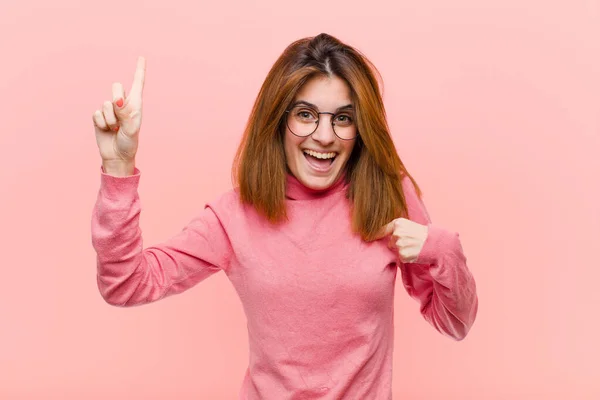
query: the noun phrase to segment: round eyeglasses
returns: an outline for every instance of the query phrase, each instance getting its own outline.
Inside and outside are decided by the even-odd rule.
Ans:
[[[358,137],[358,131],[352,113],[348,111],[341,111],[337,113],[325,112],[318,112],[311,108],[304,105],[298,105],[286,111],[286,123],[289,130],[295,135],[301,137],[306,137],[315,132],[319,124],[321,114],[327,114],[331,115],[331,124],[334,132],[337,137],[343,140],[350,140]]]

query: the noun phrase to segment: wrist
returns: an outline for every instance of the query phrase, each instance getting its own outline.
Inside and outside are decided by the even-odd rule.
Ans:
[[[102,162],[102,166],[103,172],[109,175],[116,176],[120,177],[133,175],[135,171],[135,160],[126,161],[120,160],[109,160]]]

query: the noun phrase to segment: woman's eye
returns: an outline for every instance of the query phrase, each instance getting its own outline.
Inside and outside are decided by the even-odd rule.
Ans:
[[[338,116],[337,116],[336,120],[341,123],[347,124],[352,123],[352,119],[351,116],[347,115],[340,115]]]
[[[313,119],[315,118],[313,114],[311,112],[307,111],[300,111],[296,114],[302,119]]]

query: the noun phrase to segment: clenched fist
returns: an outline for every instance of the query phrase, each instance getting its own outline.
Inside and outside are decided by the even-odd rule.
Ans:
[[[389,236],[388,247],[398,252],[400,260],[404,263],[412,263],[416,261],[421,251],[428,236],[428,226],[420,224],[405,218],[397,218],[392,221],[380,229],[375,239],[376,240]]]
[[[146,64],[145,58],[140,56],[137,62],[137,66],[130,92],[127,96],[123,86],[120,82],[112,84],[112,101],[105,101],[101,110],[96,110],[93,114],[93,119],[97,143],[105,172],[117,175],[129,175],[133,173],[135,162],[135,156],[138,146],[138,138],[142,120],[142,98],[144,85]]]

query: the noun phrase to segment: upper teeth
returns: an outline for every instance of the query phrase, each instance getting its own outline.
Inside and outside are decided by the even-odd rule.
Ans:
[[[335,152],[324,153],[320,153],[312,150],[304,150],[305,153],[317,158],[322,159],[328,159],[333,158],[337,155],[336,154]]]

